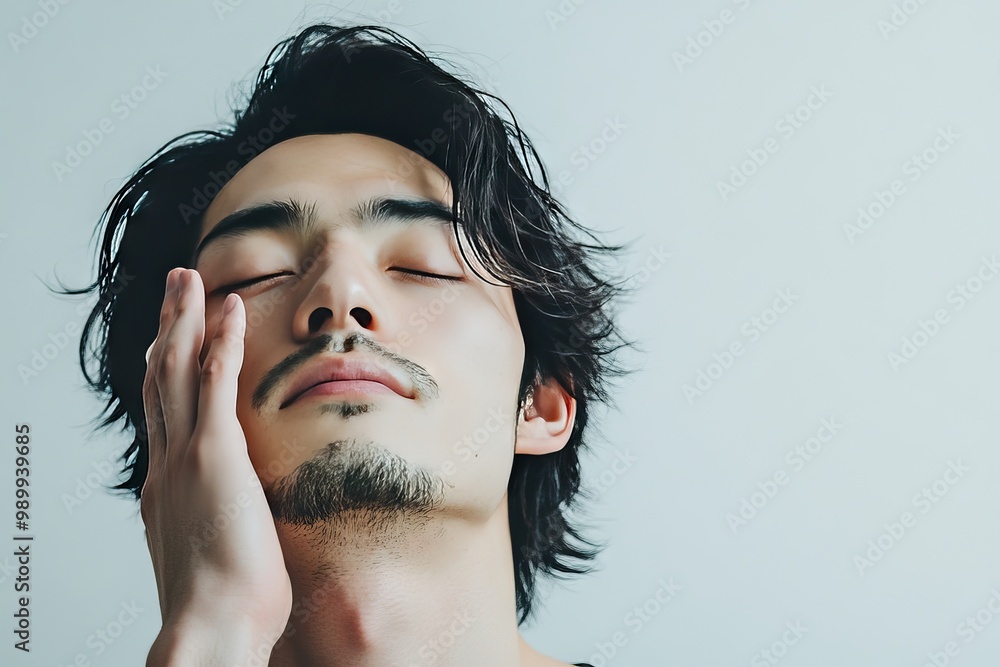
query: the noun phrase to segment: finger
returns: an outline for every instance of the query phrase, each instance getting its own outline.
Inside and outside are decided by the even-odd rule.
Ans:
[[[158,354],[160,341],[169,324],[176,300],[175,269],[167,274],[164,296],[161,306],[159,328],[156,338],[147,350],[146,357],[147,361],[142,390],[145,422],[144,426],[147,451],[147,480],[150,471],[161,467],[165,454],[166,440],[163,416],[156,379]]]
[[[165,421],[166,437],[179,456],[183,456],[183,451],[189,442],[196,422],[197,398],[200,368],[198,353],[202,346],[205,324],[204,290],[198,271],[185,269],[179,272],[177,301],[172,321],[164,337],[158,384]]]
[[[243,362],[245,344],[246,320],[245,306],[240,297],[234,293],[229,295],[223,305],[223,314],[202,365],[198,405],[199,427],[203,426],[208,431],[223,433],[230,428],[235,418],[239,375]]]

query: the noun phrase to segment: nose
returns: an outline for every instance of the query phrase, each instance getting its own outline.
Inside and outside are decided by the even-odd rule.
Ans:
[[[343,332],[362,331],[374,338],[384,325],[381,308],[378,304],[376,271],[360,244],[349,239],[340,238],[326,243],[316,256],[316,260],[306,272],[305,279],[309,287],[296,310],[293,323],[293,332],[296,339],[304,342],[322,332]]]

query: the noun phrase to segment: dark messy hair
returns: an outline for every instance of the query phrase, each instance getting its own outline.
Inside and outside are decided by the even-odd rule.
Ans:
[[[175,266],[189,266],[204,211],[222,187],[240,168],[269,146],[297,136],[354,132],[388,139],[426,158],[449,177],[454,195],[452,222],[456,236],[461,225],[474,254],[492,276],[512,289],[526,349],[517,403],[522,409],[533,385],[546,378],[558,381],[577,401],[576,420],[567,447],[547,455],[516,455],[507,488],[519,625],[531,616],[537,571],[554,576],[587,573],[603,545],[586,539],[568,515],[581,491],[579,451],[594,402],[610,403],[608,379],[628,373],[616,360],[615,350],[634,344],[623,339],[610,311],[616,298],[625,294],[624,282],[602,276],[599,260],[614,256],[626,246],[602,244],[591,231],[573,221],[551,194],[548,178],[536,151],[503,101],[449,72],[408,39],[385,27],[315,24],[274,46],[259,74],[248,102],[223,129],[188,132],[160,147],[119,190],[100,218],[104,228],[97,280],[84,289],[63,292],[76,295],[96,290],[100,298],[85,323],[79,347],[80,364],[89,387],[106,398],[101,429],[123,418],[122,429],[133,428],[136,436],[120,458],[129,477],[112,488],[139,498],[147,472],[147,440],[142,391],[146,351],[156,336],[166,273]],[[96,376],[87,370],[90,357],[97,360]],[[501,104],[512,120],[505,120],[494,102]]]

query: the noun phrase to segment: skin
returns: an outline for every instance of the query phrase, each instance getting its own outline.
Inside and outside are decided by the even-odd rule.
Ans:
[[[537,455],[560,450],[570,438],[576,402],[557,382],[536,385],[526,411],[514,410],[525,350],[510,288],[483,282],[461,256],[451,226],[391,224],[361,231],[348,220],[349,208],[374,195],[429,198],[449,207],[453,196],[447,175],[426,159],[393,142],[362,134],[301,136],[275,145],[248,162],[223,188],[203,216],[201,239],[227,215],[257,204],[291,197],[315,204],[319,226],[311,239],[269,231],[208,245],[193,269],[174,269],[164,302],[159,334],[149,350],[144,394],[150,438],[150,468],[140,504],[160,596],[163,629],[150,651],[149,665],[246,663],[252,651],[270,666],[413,664],[527,666],[567,665],[538,653],[524,641],[517,628],[506,492],[514,453]],[[343,512],[329,520],[303,526],[273,518],[268,503],[277,485],[334,440],[369,444],[438,479],[439,503],[426,512]],[[320,356],[374,359],[405,379],[420,368],[436,388],[409,398],[389,391],[307,397],[280,408],[299,366],[261,390],[263,378],[309,342],[328,334],[333,342],[355,333],[397,356],[378,355],[365,346],[343,351],[332,343]],[[233,309],[223,317],[227,285],[283,271],[291,274],[236,290]],[[399,267],[462,278],[460,283],[419,282]],[[474,456],[456,444],[474,435]]]

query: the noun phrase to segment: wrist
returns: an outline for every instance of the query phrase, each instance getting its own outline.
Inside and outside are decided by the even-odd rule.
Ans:
[[[193,617],[165,622],[150,649],[145,667],[228,667],[245,664],[267,664],[272,649],[280,634],[262,630],[236,612],[231,616],[210,619]]]

